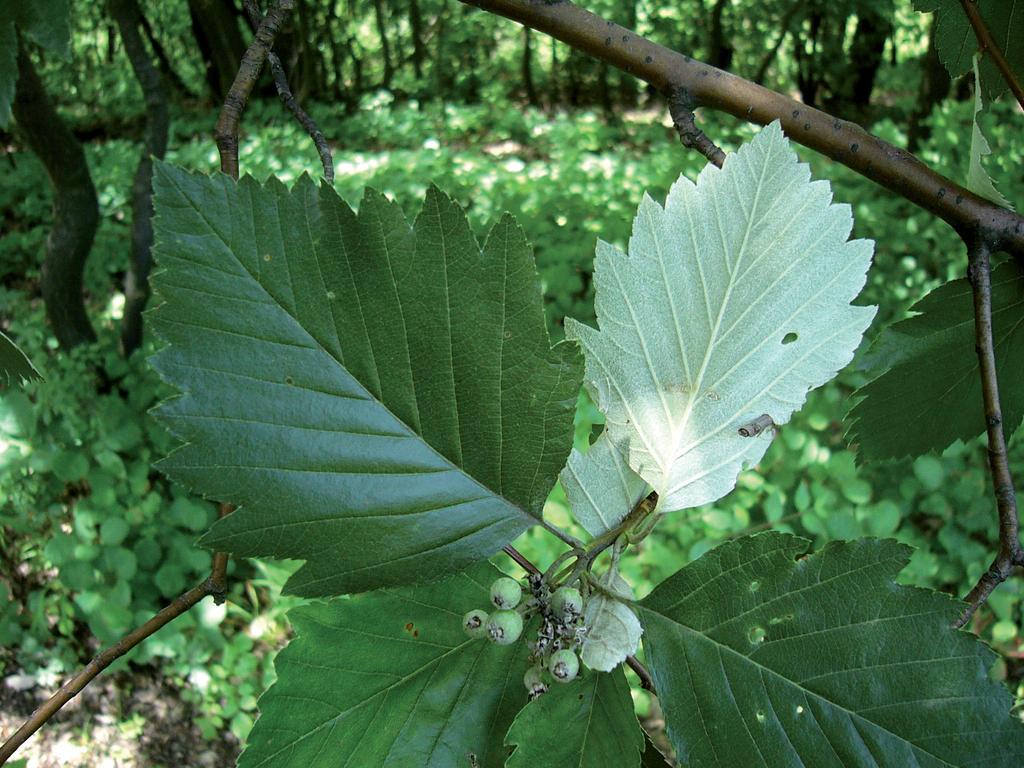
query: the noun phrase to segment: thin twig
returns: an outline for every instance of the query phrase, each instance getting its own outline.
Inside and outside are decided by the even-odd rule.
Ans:
[[[696,124],[695,117],[693,110],[695,106],[684,88],[673,88],[670,92],[668,100],[670,114],[682,144],[686,147],[697,150],[716,166],[722,168],[726,155]]]
[[[594,539],[587,548],[585,552],[585,559],[592,562],[599,554],[612,545],[625,533],[634,529],[656,511],[659,498],[657,492],[652,491],[641,499],[619,524],[614,528]]]
[[[541,571],[527,558],[511,545],[504,545],[503,550],[506,554],[526,571],[533,575],[540,575]]]
[[[333,184],[334,172],[332,153],[326,139],[311,116],[304,110],[292,93],[289,83],[280,58],[274,51],[270,50],[267,54],[267,60],[280,99],[291,112],[299,124],[303,127],[314,143],[322,164],[326,181]],[[257,31],[263,18],[255,0],[243,0],[243,4],[252,28]]]
[[[646,690],[653,694],[657,695],[652,677],[649,672],[641,662],[634,655],[629,655],[626,659],[627,665],[636,673],[640,680],[641,686]]]
[[[653,680],[649,672],[635,656],[631,655],[626,657],[626,662],[634,672],[638,675],[643,688],[656,695]],[[502,550],[525,570],[531,574],[537,575],[541,574],[540,569],[511,545],[506,545]]]
[[[207,596],[212,596],[217,605],[224,603],[226,588],[226,572],[229,556],[226,552],[216,552],[213,556],[210,575],[205,581],[175,599],[145,623],[104,650],[92,659],[84,668],[34,711],[30,717],[0,749],[0,767],[4,764],[22,744],[112,663],[176,618],[189,610]],[[234,506],[223,502],[219,507],[219,517],[223,518],[234,510]]]
[[[542,519],[539,524],[550,533],[558,538],[569,546],[574,549],[584,549],[584,544],[582,541],[556,526]]]
[[[960,232],[984,225],[990,234],[993,248],[1004,250],[1024,264],[1024,217],[985,199],[930,168],[912,154],[868,133],[861,127],[678,52],[665,48],[622,26],[587,11],[568,0],[541,2],[537,0],[461,0],[462,2],[504,16],[549,35],[580,51],[651,84],[659,92],[667,93],[673,88],[685,88],[697,106],[721,111],[753,124],[767,124],[778,119],[789,139],[821,153],[938,216]]]
[[[999,546],[997,554],[990,567],[964,599],[969,604],[953,626],[958,628],[964,626],[997,586],[1011,575],[1015,566],[1024,564],[1024,555],[1020,543],[1015,487],[1008,461],[1006,443],[1003,429],[992,327],[992,313],[990,251],[988,243],[981,237],[968,244],[969,265],[968,270],[974,302],[975,341],[979,364],[987,432],[988,447],[987,452],[999,521]]]
[[[789,34],[792,22],[799,11],[804,8],[804,0],[795,0],[783,16],[779,25],[779,34],[774,43],[770,44],[757,69],[753,79],[755,83],[762,85],[772,62],[777,56],[778,51]]]
[[[215,137],[221,160],[221,171],[237,180],[239,173],[238,150],[238,132],[242,113],[275,37],[288,13],[294,6],[294,0],[279,0],[262,20],[251,44],[244,54],[237,73],[226,97],[215,128]]]
[[[979,51],[984,54],[988,54],[996,66],[1020,105],[1024,110],[1024,88],[1011,67],[999,45],[992,36],[974,0],[961,0],[961,4],[979,42]]]
[[[208,595],[223,595],[223,581],[217,582],[212,572],[210,577],[202,583],[176,598],[168,605],[145,623],[98,654],[84,668],[34,711],[30,717],[0,749],[0,765],[4,764],[22,744],[108,666],[174,619],[186,612]]]

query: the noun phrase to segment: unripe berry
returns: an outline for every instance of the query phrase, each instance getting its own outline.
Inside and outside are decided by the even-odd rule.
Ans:
[[[550,602],[550,606],[555,615],[564,621],[572,621],[581,615],[583,610],[583,599],[581,593],[576,588],[560,587],[553,595]]]
[[[490,590],[490,597],[493,604],[500,609],[513,609],[518,605],[522,597],[522,590],[520,584],[512,578],[506,577],[501,577],[492,584]]]
[[[486,625],[487,635],[489,639],[499,645],[508,645],[515,642],[521,635],[523,628],[523,618],[519,613],[513,610],[498,610],[490,615]]]
[[[552,654],[549,660],[548,665],[552,676],[557,682],[566,683],[570,682],[576,678],[579,670],[579,659],[573,651],[567,650],[559,650]]]
[[[543,677],[543,669],[539,666],[533,666],[525,673],[523,681],[531,700],[547,692],[548,686]]]
[[[475,639],[484,637],[487,633],[488,613],[477,608],[466,613],[463,618],[463,629],[468,636]]]

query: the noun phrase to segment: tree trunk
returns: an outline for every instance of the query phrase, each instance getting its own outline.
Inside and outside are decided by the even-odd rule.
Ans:
[[[603,116],[606,122],[612,122],[615,118],[609,83],[609,67],[606,62],[602,62],[599,66],[599,76],[598,80],[599,96]]]
[[[567,95],[567,101],[571,106],[576,107],[580,106],[580,101],[582,86],[580,72],[580,61],[581,55],[576,48],[570,48],[568,58],[565,65],[568,77]]]
[[[385,89],[390,90],[394,72],[394,67],[391,55],[390,43],[387,35],[385,11],[383,3],[383,0],[374,0],[374,7],[377,30],[381,43],[381,49],[384,67],[384,72],[382,86]]]
[[[152,263],[151,249],[153,238],[152,213],[152,158],[162,159],[167,149],[169,127],[168,98],[159,74],[149,56],[140,33],[143,15],[136,0],[109,0],[110,13],[117,23],[126,52],[143,93],[146,107],[146,127],[143,147],[132,188],[132,252],[125,280],[125,304],[121,330],[121,350],[126,357],[141,345],[143,334],[142,314],[150,294],[148,279]]]
[[[486,58],[486,54],[481,56],[479,35],[475,35],[459,46],[460,69],[464,75],[459,81],[457,91],[467,103],[475,104],[480,102],[481,98],[482,80],[480,75],[481,69],[480,58]],[[476,11],[468,5],[462,4],[460,14],[460,26],[469,27],[471,23],[471,17]],[[491,41],[492,49],[496,48],[496,42]]]
[[[165,50],[159,40],[155,35],[152,27],[145,15],[140,15],[142,27],[146,37],[160,66],[160,71],[166,80],[171,84],[175,91],[184,96],[193,96],[192,92],[172,66]]]
[[[333,76],[330,85],[331,96],[334,101],[341,101],[347,98],[348,90],[345,86],[344,70],[346,57],[342,53],[341,47],[338,42],[336,25],[338,21],[333,9],[334,4],[330,4],[327,14],[327,22],[325,26],[331,58],[331,65],[330,70]]]
[[[723,28],[722,19],[725,8],[731,0],[716,0],[711,12],[710,29],[708,48],[708,62],[719,69],[730,70],[734,50],[727,40]]]
[[[246,48],[239,26],[237,9],[226,0],[188,0],[193,33],[206,67],[206,77],[213,99],[219,103],[223,101],[231,86]]]
[[[412,37],[413,51],[412,59],[416,78],[421,81],[423,77],[423,63],[426,57],[426,52],[423,40],[423,25],[418,0],[409,0],[409,14],[410,30]]]
[[[857,23],[847,58],[847,65],[839,70],[842,80],[833,91],[834,95],[827,105],[828,111],[857,123],[866,122],[869,117],[870,100],[877,74],[883,60],[885,43],[891,33],[891,26],[886,18],[864,6],[859,12]]]
[[[909,119],[908,130],[908,150],[915,154],[921,142],[929,138],[931,131],[926,121],[935,106],[949,95],[952,83],[949,75],[939,56],[936,44],[936,25],[934,17],[930,26],[928,48],[921,62],[922,74],[917,100]]]
[[[522,74],[525,91],[528,102],[531,106],[537,106],[539,102],[533,79],[532,70],[532,46],[531,31],[529,27],[523,26],[523,41]]]
[[[435,97],[439,100],[444,100],[447,94],[448,82],[448,74],[445,66],[447,61],[446,52],[447,20],[445,16],[446,5],[442,5],[439,10],[436,26],[436,45],[434,61]]]
[[[284,26],[278,33],[274,40],[273,50],[278,56],[288,74],[288,79],[291,90],[299,104],[308,101],[311,97],[323,98],[325,89],[323,74],[323,55],[320,45],[311,43],[310,16],[313,12],[305,2],[298,0]],[[256,28],[250,22],[249,27],[255,34]]]
[[[803,6],[803,0],[796,0],[791,5],[782,18],[778,30],[778,35],[761,60],[753,79],[758,85],[763,85],[769,68],[777,56],[778,51],[781,47],[797,14]]]
[[[20,133],[46,169],[53,189],[53,225],[47,240],[46,251],[42,267],[41,286],[47,317],[62,348],[69,349],[86,342],[95,341],[96,336],[87,316],[83,294],[83,270],[98,225],[99,213],[97,198],[83,149],[55,110],[24,47],[18,46],[18,79],[13,111]]]
[[[816,106],[821,81],[817,59],[818,39],[823,20],[820,12],[816,11],[811,13],[808,20],[810,29],[809,39],[811,43],[811,54],[807,54],[803,35],[799,33],[793,36],[794,46],[794,59],[797,66],[797,84],[801,94],[801,100],[809,106]]]

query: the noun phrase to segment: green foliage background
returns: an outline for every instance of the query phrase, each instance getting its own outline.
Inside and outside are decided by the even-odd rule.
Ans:
[[[85,275],[91,310],[102,336],[96,346],[57,356],[35,287],[50,214],[49,188],[39,162],[28,152],[10,151],[0,186],[0,317],[46,380],[0,393],[0,645],[0,675],[25,670],[52,682],[208,573],[210,554],[193,546],[217,511],[153,471],[151,466],[173,443],[147,411],[169,393],[139,354],[123,361],[116,352],[119,298],[111,298],[127,262],[131,215],[129,196],[139,145],[127,138],[89,142],[86,151],[100,198],[102,224]],[[336,149],[337,190],[354,206],[367,184],[407,204],[420,199],[431,180],[463,203],[477,232],[505,211],[513,211],[535,247],[552,335],[559,339],[564,316],[593,322],[590,266],[596,237],[624,247],[637,201],[645,190],[658,200],[681,171],[695,177],[703,158],[680,148],[661,111],[628,111],[611,120],[590,109],[549,112],[523,107],[485,79],[480,104],[403,101],[384,91],[364,96],[354,111],[342,103],[314,104],[310,108]],[[961,594],[981,575],[993,551],[995,528],[982,443],[955,444],[941,455],[861,467],[841,436],[849,395],[868,378],[858,361],[810,398],[809,403],[781,433],[758,468],[743,473],[736,490],[718,503],[670,517],[623,568],[639,595],[721,541],[769,526],[823,542],[861,536],[894,537],[916,548],[902,581]],[[225,726],[242,739],[252,725],[257,695],[273,676],[271,659],[290,633],[282,614],[298,601],[280,597],[280,588],[295,567],[258,561],[231,564],[229,603],[187,614],[117,664],[155,663],[206,711],[198,725],[210,739]],[[847,170],[806,152],[816,176],[832,179],[836,200],[853,204],[857,236],[876,239],[876,257],[862,301],[881,305],[869,340],[926,291],[963,273],[966,258],[949,227]],[[137,114],[141,99],[125,67],[96,67],[92,57],[103,41],[88,32],[89,15],[74,15],[72,63],[83,74],[72,87],[55,60],[44,71],[72,120],[87,126],[95,117],[88,105],[101,91],[108,116],[115,121]],[[320,170],[309,140],[274,101],[253,103],[246,112],[241,167],[261,180],[274,173],[285,181]],[[978,624],[982,636],[1006,656],[996,673],[1017,683],[1023,673],[1017,660],[1024,630],[1022,584],[1011,579],[993,595]],[[983,121],[994,152],[986,167],[1009,200],[1024,200],[1020,115],[1004,101],[995,103]],[[926,163],[957,179],[966,173],[972,115],[970,102],[947,101],[930,119],[932,135],[919,151]],[[216,165],[210,106],[189,104],[175,108],[169,162],[210,170]],[[749,137],[754,129],[711,115],[703,126],[727,151]],[[913,75],[883,69],[880,88],[904,105],[914,91]],[[517,544],[533,560],[548,561],[556,554],[549,537],[533,530]],[[583,445],[602,417],[583,395],[576,415],[576,442]],[[545,510],[555,524],[570,525],[564,494],[556,487]],[[905,142],[901,120],[885,118],[872,129],[900,146]],[[667,38],[685,19],[651,14],[644,23]],[[173,35],[187,34],[180,15],[157,15],[156,24]],[[1024,449],[1020,435],[1010,444],[1014,471],[1024,476]],[[739,66],[757,62],[759,48],[737,42]],[[179,62],[186,81],[201,79],[200,63],[187,57]],[[748,35],[761,42],[774,34],[768,14]],[[477,19],[458,32],[468,37],[496,21]],[[920,35],[900,32],[909,51],[920,52]],[[775,77],[785,80],[791,61],[783,58]]]

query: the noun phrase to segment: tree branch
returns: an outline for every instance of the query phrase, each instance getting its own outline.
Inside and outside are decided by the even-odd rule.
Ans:
[[[205,581],[175,599],[145,623],[98,654],[84,668],[34,711],[28,720],[0,748],[0,766],[6,763],[19,747],[107,667],[164,626],[192,608],[209,594],[219,606],[225,601],[226,585],[226,573],[229,557],[226,552],[217,552],[213,555],[210,575]],[[220,503],[219,508],[219,517],[223,518],[235,509],[230,503]]]
[[[685,90],[695,107],[709,107],[754,123],[765,124],[778,119],[790,139],[826,155],[945,220],[959,232],[984,231],[993,248],[1002,248],[1024,263],[1024,218],[987,200],[935,172],[911,154],[867,133],[863,128],[654,43],[617,24],[605,20],[565,0],[462,0],[462,2],[509,18],[547,34],[647,82],[664,93],[676,88]]]
[[[84,668],[34,711],[30,717],[0,749],[0,765],[6,762],[22,744],[108,666],[167,624],[193,607],[207,595],[220,596],[219,602],[223,602],[224,581],[222,575],[219,582],[212,573],[207,580],[180,596],[145,623],[98,654]],[[217,570],[216,555],[213,570]],[[223,563],[226,567],[226,555]]]
[[[528,573],[532,575],[541,575],[541,571],[533,563],[510,544],[503,547],[503,551],[514,561]]]
[[[19,40],[17,54],[18,79],[12,108],[18,131],[45,168],[53,189],[53,217],[42,265],[40,284],[47,317],[62,348],[70,349],[80,344],[94,342],[96,337],[86,310],[83,287],[83,274],[99,221],[98,200],[83,147],[61,118],[49,96],[24,44]]]
[[[294,6],[294,0],[279,0],[260,23],[252,43],[244,54],[237,73],[226,97],[215,128],[215,137],[221,160],[221,170],[236,180],[239,174],[238,149],[238,133],[241,116],[249,96],[259,76],[263,63],[284,20]]]
[[[756,84],[763,85],[768,70],[771,64],[789,33],[791,24],[797,13],[805,7],[803,0],[795,0],[783,16],[780,22],[780,32],[774,43],[770,44],[757,69],[753,79]]]
[[[693,106],[690,102],[684,89],[673,89],[669,97],[669,108],[670,114],[683,146],[696,150],[706,157],[708,161],[720,168],[724,165],[726,155],[696,124]]]
[[[279,57],[273,50],[268,50],[267,59],[279,97],[313,141],[319,155],[324,172],[324,177],[328,183],[333,183],[334,179],[333,157],[325,137],[313,119],[301,106],[293,95],[282,64]],[[256,4],[256,0],[243,0],[243,4],[250,23],[254,30],[258,30],[262,20],[262,16]]]
[[[999,521],[999,550],[988,570],[964,599],[968,605],[953,627],[963,627],[974,613],[988,598],[994,589],[1011,575],[1015,566],[1024,564],[1024,558],[1019,539],[1017,507],[1014,483],[1008,461],[1006,443],[1003,429],[992,328],[992,307],[990,273],[990,249],[982,237],[968,243],[969,266],[968,271],[974,303],[975,341],[979,364],[987,432],[988,448],[987,452]]]
[[[653,694],[657,695],[655,689],[653,680],[649,672],[643,664],[634,656],[630,654],[626,660],[627,665],[636,673],[640,680],[641,686],[646,690]]]
[[[984,54],[988,54],[999,71],[1020,105],[1024,110],[1024,88],[1011,67],[999,45],[992,36],[974,0],[960,0],[963,9],[974,31],[979,43],[979,51]]]
[[[147,53],[140,29],[144,26],[143,15],[137,0],[108,0],[108,11],[117,23],[126,54],[143,93],[146,108],[144,141],[132,188],[132,221],[131,256],[124,283],[125,302],[122,319],[120,337],[122,353],[127,357],[141,345],[143,337],[143,312],[150,296],[149,277],[152,265],[153,222],[152,191],[153,158],[163,159],[167,147],[170,123],[168,100],[160,74]]]

